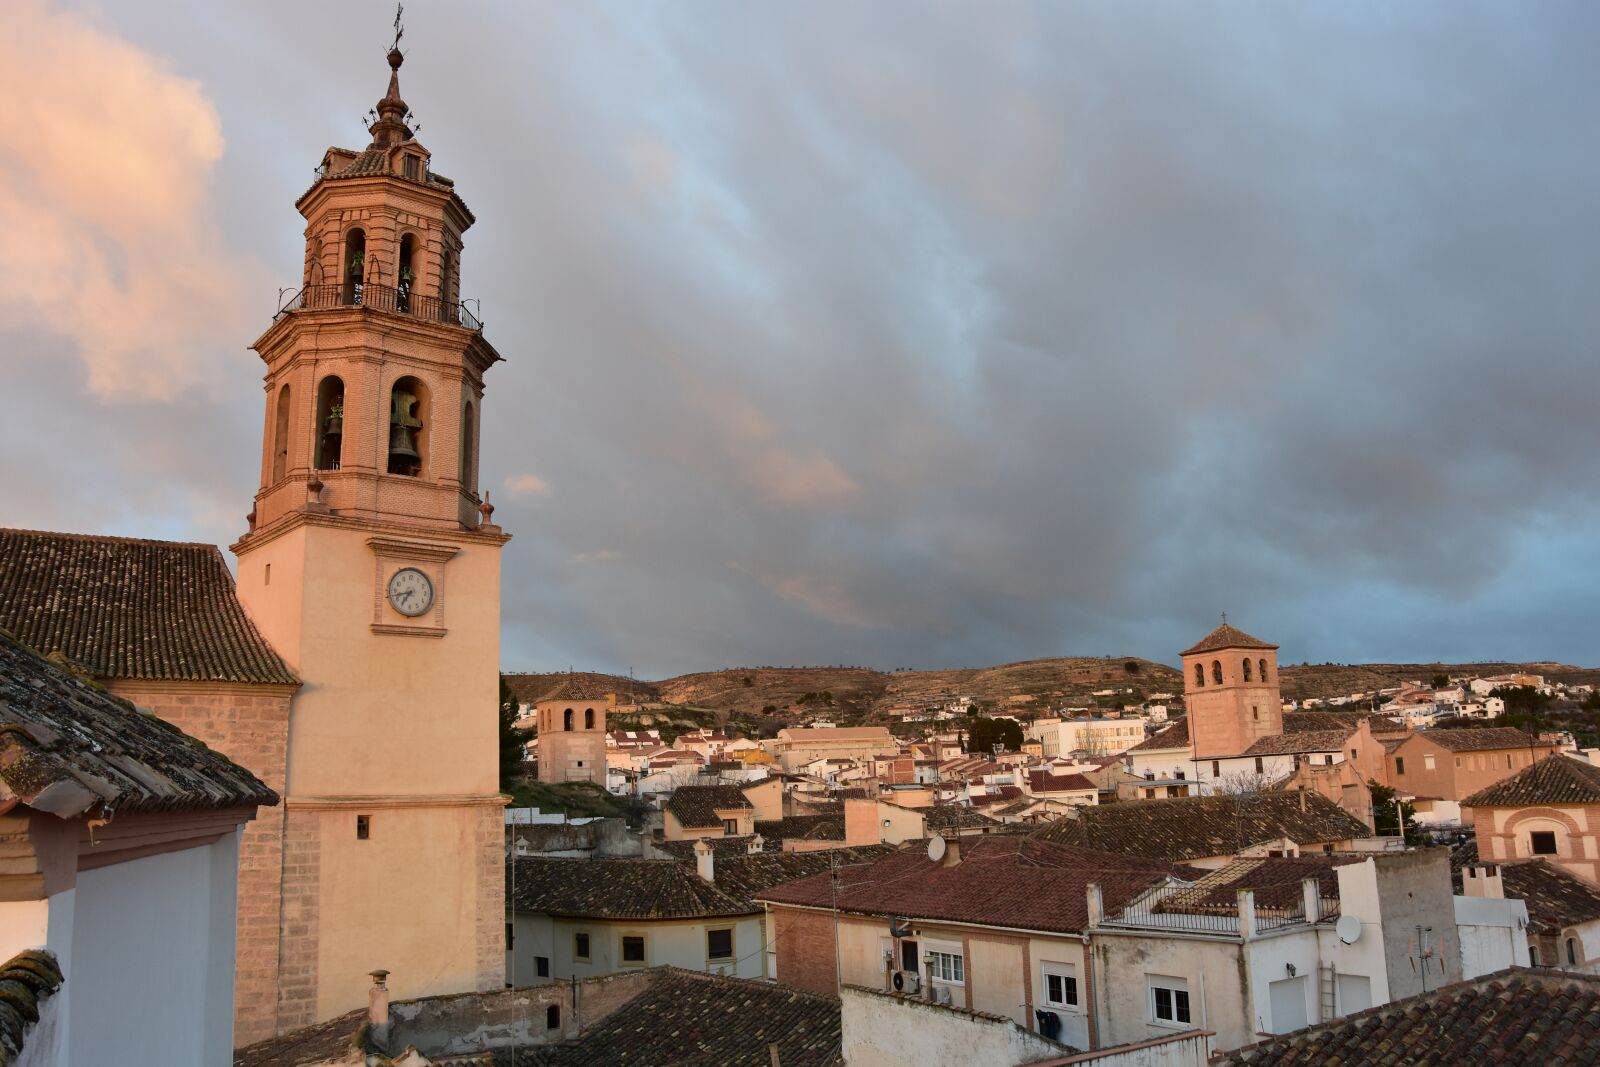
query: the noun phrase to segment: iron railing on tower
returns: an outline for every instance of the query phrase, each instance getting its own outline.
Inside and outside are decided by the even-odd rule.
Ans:
[[[449,302],[437,297],[420,294],[407,287],[396,287],[370,284],[308,285],[282,302],[273,317],[274,323],[285,314],[296,311],[358,306],[389,313],[406,315],[428,321],[460,326],[480,333],[483,329],[482,320],[461,302]]]

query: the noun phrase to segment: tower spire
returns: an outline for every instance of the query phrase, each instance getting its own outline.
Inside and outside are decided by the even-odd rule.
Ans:
[[[396,34],[386,57],[391,73],[387,91],[379,101],[376,110],[378,117],[368,130],[372,134],[374,147],[386,147],[412,139],[412,132],[405,120],[410,111],[401,96],[398,81],[398,72],[405,58],[399,47],[404,31],[402,22],[403,4],[398,4],[394,25]]]

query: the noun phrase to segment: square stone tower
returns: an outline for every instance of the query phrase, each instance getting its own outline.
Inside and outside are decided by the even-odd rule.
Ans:
[[[1236,756],[1261,737],[1283,733],[1282,708],[1276,657],[1277,647],[1224,623],[1181,654],[1190,735],[1196,760]]]
[[[474,216],[413,135],[397,81],[403,55],[394,48],[387,92],[378,103],[365,150],[329,149],[297,208],[305,219],[304,285],[253,346],[265,363],[265,419],[260,482],[248,531],[237,543],[237,593],[257,625],[304,683],[290,707],[278,944],[238,946],[241,954],[276,951],[276,988],[258,993],[272,1005],[270,1027],[282,1032],[365,1005],[371,970],[388,970],[396,999],[497,988],[504,984],[503,799],[498,790],[497,727],[502,532],[477,488],[484,373],[501,358],[459,299],[460,252]],[[241,1043],[263,1035],[256,1019],[237,1034]]]

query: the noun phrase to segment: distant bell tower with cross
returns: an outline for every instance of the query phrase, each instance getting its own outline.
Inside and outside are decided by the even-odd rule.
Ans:
[[[452,181],[438,173],[400,90],[399,14],[386,89],[369,115],[369,143],[362,149],[328,148],[295,206],[306,224],[301,286],[252,346],[264,363],[264,424],[259,484],[237,553],[237,592],[254,622],[304,682],[290,710],[281,861],[273,871],[272,899],[241,899],[237,1040],[243,1042],[327,1019],[366,1004],[371,970],[386,969],[395,998],[501,988],[504,978],[503,819],[498,777],[498,695],[501,547],[507,542],[478,483],[485,373],[501,358],[460,296],[463,236],[475,220]],[[245,934],[245,914],[277,916],[272,937]]]

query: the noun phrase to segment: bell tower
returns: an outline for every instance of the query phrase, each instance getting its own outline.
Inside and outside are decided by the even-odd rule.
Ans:
[[[1185,696],[1191,741],[1196,759],[1205,760],[1240,755],[1258,738],[1283,733],[1282,706],[1276,659],[1277,647],[1227,624],[1225,615],[1221,626],[1181,654],[1185,683]]]
[[[498,789],[497,716],[501,531],[478,481],[484,373],[501,359],[460,297],[462,239],[475,217],[416,137],[398,82],[403,57],[397,46],[388,52],[389,86],[373,110],[365,149],[329,148],[296,207],[306,222],[302,285],[253,346],[265,364],[265,418],[260,482],[246,533],[236,542],[238,595],[259,627],[304,682],[290,712],[277,944],[239,944],[241,970],[250,952],[271,955],[273,1026],[278,1032],[326,1019],[365,1004],[371,970],[387,969],[396,998],[499,988],[504,983],[503,800]]]

